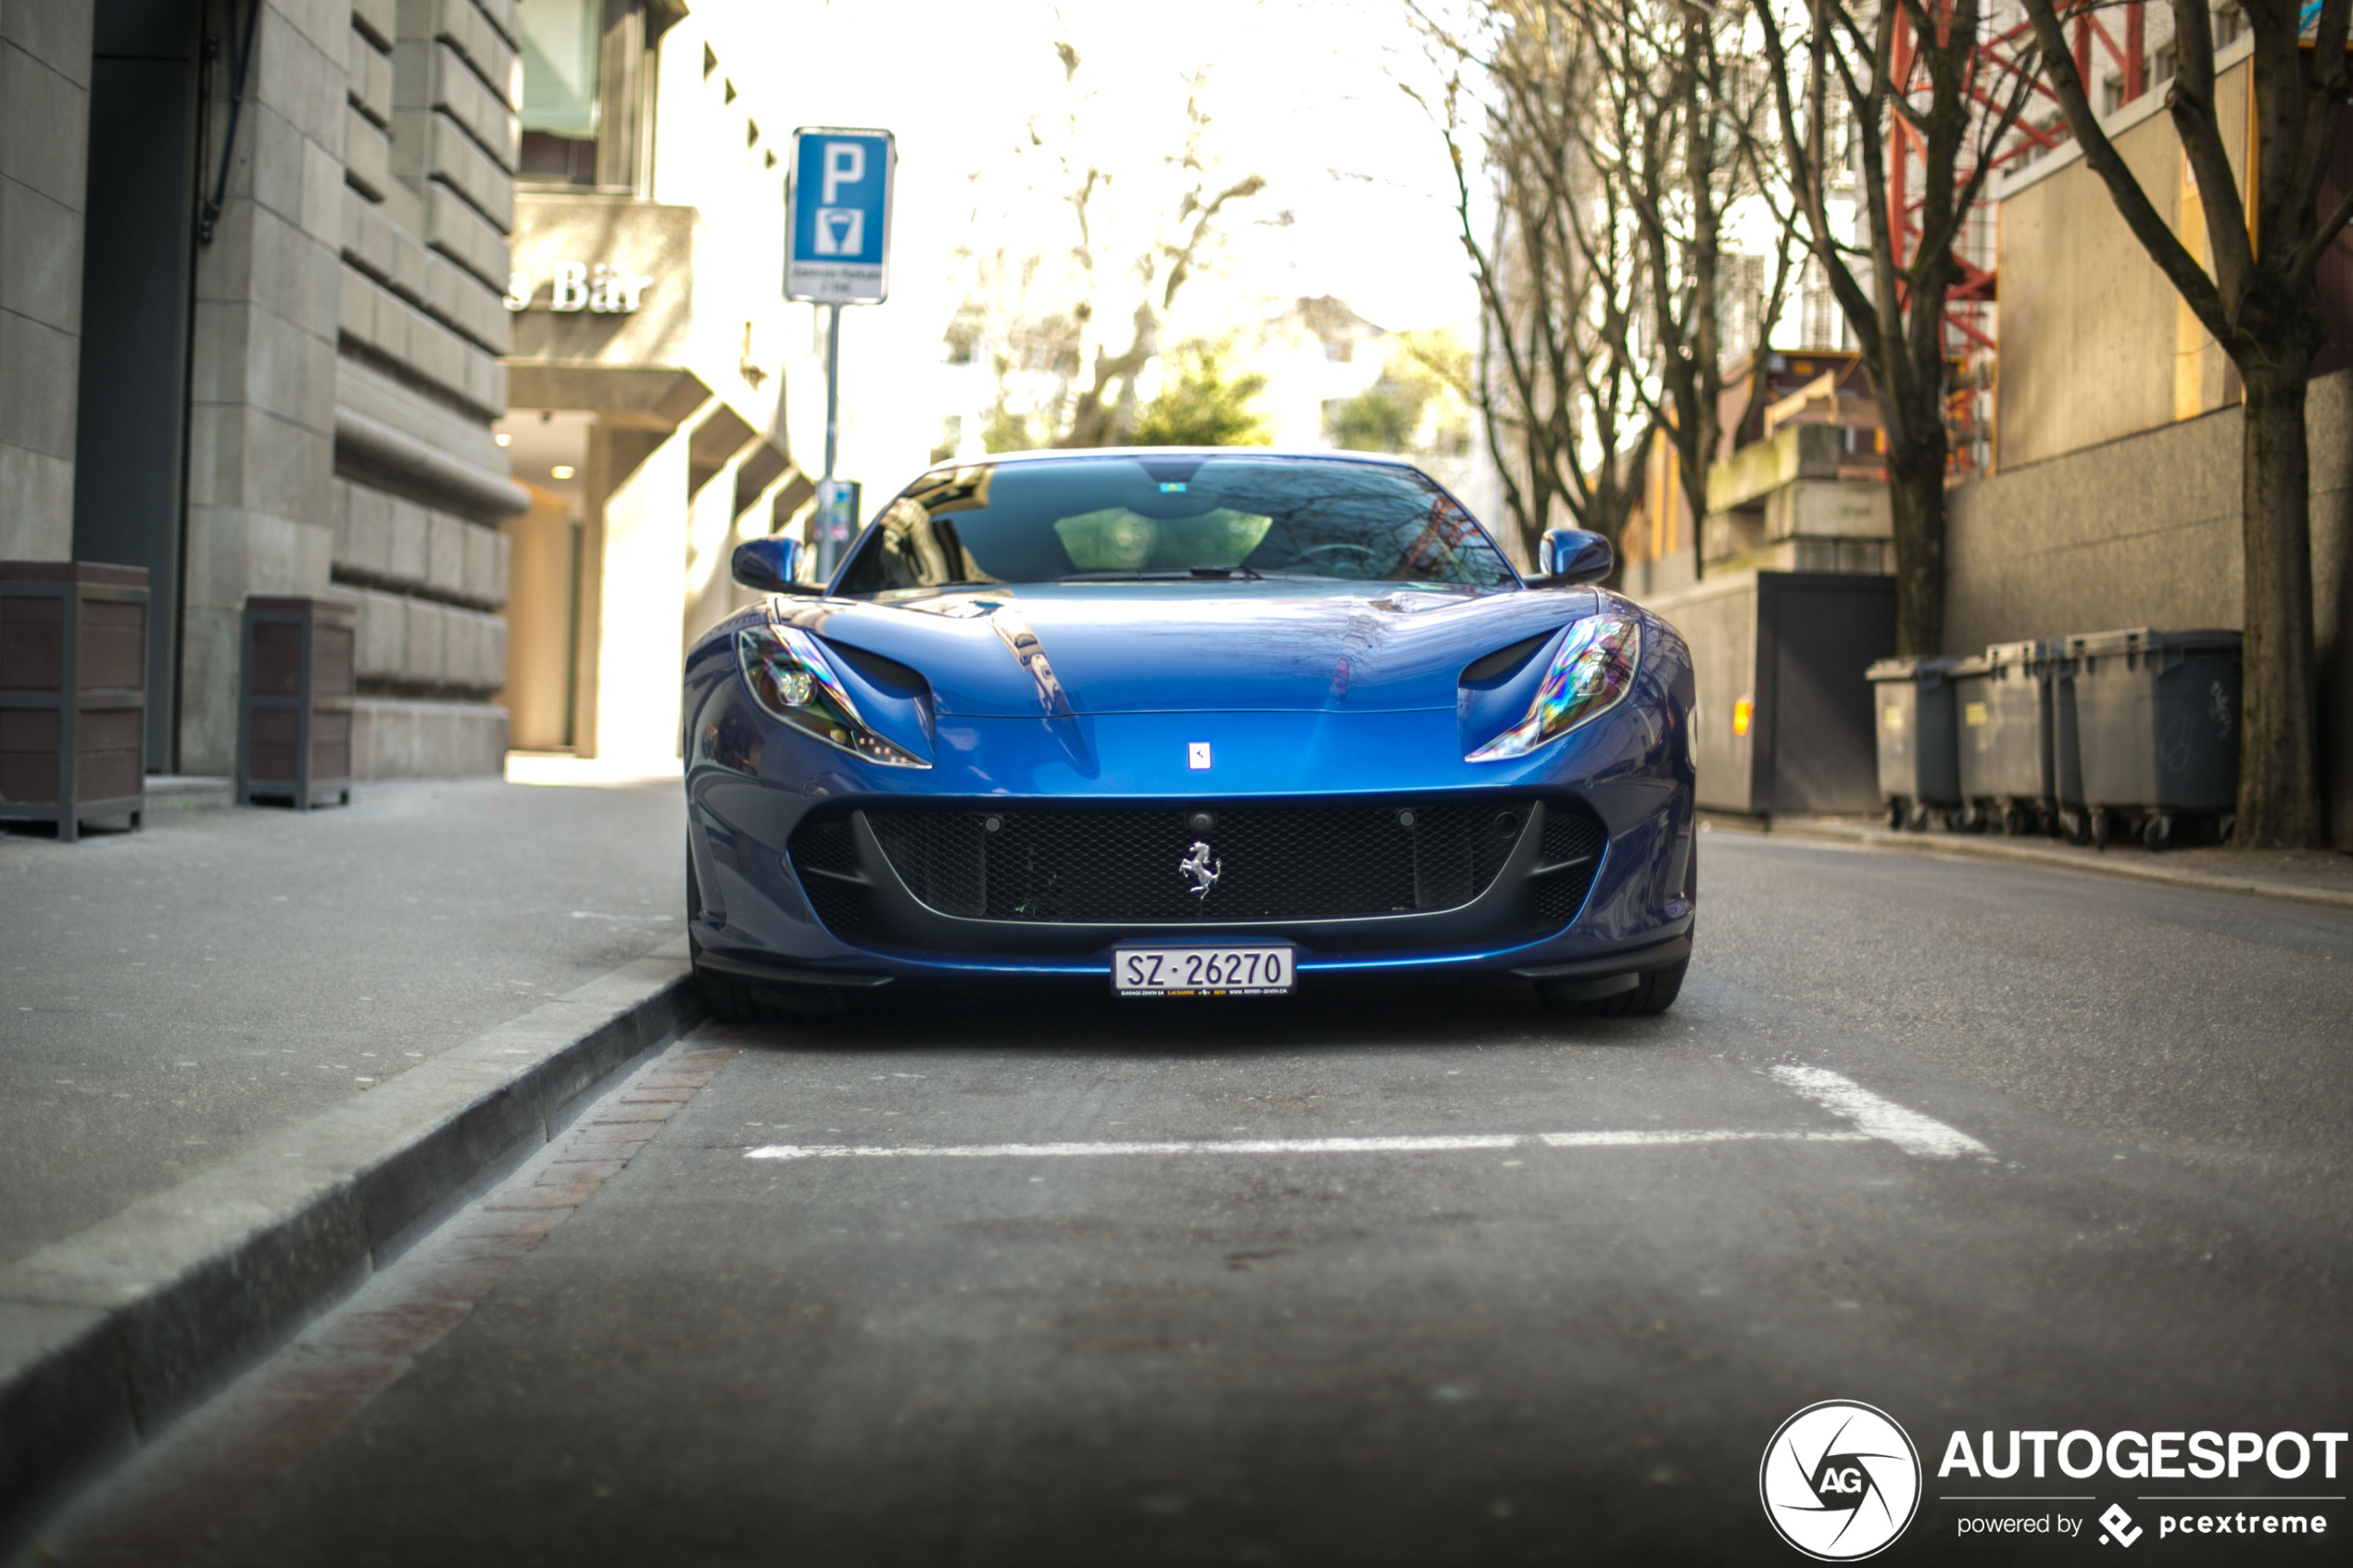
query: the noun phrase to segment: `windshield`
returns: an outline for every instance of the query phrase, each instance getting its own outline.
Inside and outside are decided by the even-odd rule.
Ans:
[[[1098,457],[975,465],[928,473],[889,505],[851,562],[838,591],[863,596],[963,585],[1292,578],[1504,586],[1516,581],[1507,564],[1467,513],[1422,474],[1400,466],[1310,458],[1172,456]]]

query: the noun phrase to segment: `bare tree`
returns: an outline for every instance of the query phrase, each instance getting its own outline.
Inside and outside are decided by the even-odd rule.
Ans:
[[[1794,209],[1779,198],[1781,161],[1759,139],[1770,121],[1770,98],[1742,15],[1693,0],[1556,0],[1579,18],[1590,64],[1579,133],[1585,157],[1636,226],[1647,305],[1649,377],[1633,383],[1640,399],[1670,443],[1696,521],[1705,515],[1707,470],[1721,455],[1725,345],[1725,232],[1735,204],[1753,197],[1774,218],[1772,283],[1764,301],[1743,301],[1768,325],[1780,315],[1791,277]],[[1745,425],[1765,394],[1767,378],[1755,376],[1734,429]]]
[[[1544,0],[1490,0],[1466,35],[1422,15],[1422,23],[1447,74],[1435,103],[1408,84],[1404,89],[1432,114],[1453,161],[1459,232],[1481,300],[1481,339],[1471,387],[1525,558],[1533,561],[1541,533],[1567,517],[1617,544],[1639,495],[1620,458],[1649,428],[1640,407],[1634,345],[1642,284],[1635,228],[1581,154],[1578,119],[1589,62],[1575,18]],[[1468,142],[1476,134],[1492,192],[1475,192]],[[1482,194],[1496,204],[1491,228],[1479,220]]]
[[[1051,158],[1051,172],[1032,175],[1019,211],[1004,226],[1035,234],[1063,223],[1067,245],[1003,248],[974,260],[975,282],[950,333],[988,346],[1000,391],[989,428],[992,447],[1040,445],[1084,448],[1113,444],[1132,428],[1139,408],[1138,378],[1160,353],[1164,329],[1185,284],[1214,262],[1232,207],[1263,192],[1263,177],[1220,170],[1203,72],[1189,78],[1181,133],[1174,149],[1150,161],[1114,158],[1098,129],[1103,118],[1134,113],[1132,101],[1101,99],[1075,43],[1055,43],[1069,98],[1060,115],[1034,118],[1013,163],[1026,172]],[[1013,408],[1013,383],[1023,380],[1051,389]]]
[[[1994,165],[1993,155],[2018,120],[2032,84],[2029,70],[1997,82],[1978,68],[1977,50],[1985,19],[1981,0],[1751,0],[1775,96],[1782,146],[1807,243],[1857,343],[1880,406],[1893,512],[1899,653],[1923,655],[1941,651],[1947,460],[1945,311],[1948,295],[1963,274],[1954,246]],[[1916,134],[1923,163],[1916,247],[1908,258],[1895,254],[1900,213],[1891,211],[1885,141],[1899,120]],[[1827,190],[1837,175],[1832,132],[1842,116],[1856,128],[1865,221],[1863,242],[1854,244],[1831,218]]]
[[[2346,48],[2353,0],[2329,0],[2311,8],[2296,0],[2241,0],[2251,34],[2252,203],[2246,200],[2226,148],[2240,129],[2217,122],[2212,17],[2207,0],[2173,0],[2177,73],[2163,101],[2204,200],[2207,266],[2192,254],[2124,162],[2094,114],[2053,0],[2026,0],[2049,82],[2090,168],[2101,178],[2127,225],[2237,369],[2244,387],[2242,508],[2245,689],[2237,825],[2239,843],[2316,847],[2322,836],[2306,385],[2325,332],[2316,273],[2322,257],[2353,217],[2353,191],[2324,213],[2319,206],[2353,77]],[[2300,44],[2310,9],[2318,9],[2309,53]]]

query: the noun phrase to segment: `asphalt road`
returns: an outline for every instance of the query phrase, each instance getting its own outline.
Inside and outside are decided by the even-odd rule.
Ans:
[[[2341,1562],[2353,1512],[2340,1500],[2226,1505],[2326,1517],[2325,1538],[2160,1539],[2149,1495],[2341,1498],[2341,1478],[2008,1483],[1935,1474],[1953,1431],[2345,1431],[2352,1412],[2353,915],[2051,872],[1790,846],[1716,833],[1705,841],[1698,960],[1676,1010],[1657,1021],[1560,1021],[1509,986],[1382,992],[1252,1005],[942,997],[812,1028],[703,1028],[548,1151],[52,1530],[45,1549],[69,1563],[1383,1563],[1802,1562],[1768,1532],[1756,1476],[1775,1428],[1818,1399],[1864,1399],[1903,1423],[1928,1466],[1919,1517],[1880,1561],[2072,1561],[2100,1549],[2108,1503],[2139,1517],[2132,1561]],[[1964,1522],[2015,1515],[2076,1522],[2074,1537],[1965,1537]]]

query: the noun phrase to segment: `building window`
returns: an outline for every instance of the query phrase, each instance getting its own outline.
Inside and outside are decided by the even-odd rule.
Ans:
[[[521,114],[522,179],[587,185],[597,184],[603,0],[522,0],[523,99]]]

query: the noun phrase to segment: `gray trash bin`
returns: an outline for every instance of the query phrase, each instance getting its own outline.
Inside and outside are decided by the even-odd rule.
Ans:
[[[1879,784],[1891,826],[1923,832],[1932,810],[1941,813],[1949,826],[1958,826],[1964,801],[1959,788],[1952,672],[1960,660],[1950,658],[1902,658],[1878,660],[1865,673],[1873,689]]]
[[[1989,646],[1984,655],[1959,660],[1951,671],[1957,719],[1957,739],[1959,790],[1965,801],[1965,826],[1999,827],[2008,834],[2051,831],[2058,813],[2057,674],[2065,654],[2059,642],[2026,641]]]
[[[2157,850],[2177,841],[2221,842],[2228,837],[2234,819],[2241,716],[2241,633],[2223,630],[2174,632],[2132,629],[2067,638],[2082,797],[2094,842],[2104,844],[2119,832],[2137,829],[2145,844]]]

